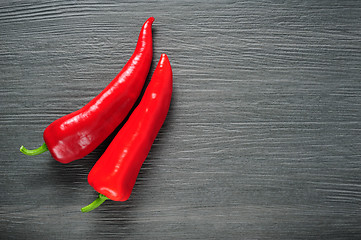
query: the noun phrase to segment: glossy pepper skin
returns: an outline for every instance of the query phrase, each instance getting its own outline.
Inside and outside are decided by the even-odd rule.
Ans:
[[[67,163],[82,158],[91,152],[106,139],[125,118],[139,96],[143,87],[151,65],[153,51],[152,40],[152,24],[155,18],[151,17],[143,24],[134,53],[121,71],[102,92],[82,108],[55,121],[48,126],[45,130],[43,136],[46,145],[54,159],[62,163]]]
[[[125,124],[113,140],[99,160],[96,163],[88,175],[88,182],[96,191],[110,199],[116,201],[126,201],[130,196],[140,169],[149,152],[154,141],[167,115],[171,100],[172,92],[172,69],[166,54],[162,54],[161,58],[147,87],[141,101]]]

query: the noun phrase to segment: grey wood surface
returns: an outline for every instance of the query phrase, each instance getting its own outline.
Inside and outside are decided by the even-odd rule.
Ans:
[[[125,1],[121,3],[116,1],[2,1],[0,5],[0,152],[0,239],[359,239],[361,234],[361,1]],[[154,56],[150,77],[161,54],[166,52],[172,64],[174,76],[174,91],[170,112],[141,170],[130,199],[124,203],[108,201],[89,214],[80,213],[80,208],[94,200],[98,194],[87,184],[87,174],[106,148],[114,134],[92,153],[85,158],[66,165],[58,163],[47,153],[33,157],[22,155],[18,149],[22,144],[32,149],[41,145],[43,130],[54,120],[82,107],[102,90],[116,75],[132,54],[142,23],[153,15]]]

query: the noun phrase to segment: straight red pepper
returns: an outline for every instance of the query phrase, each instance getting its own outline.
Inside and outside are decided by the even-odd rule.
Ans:
[[[83,212],[91,211],[107,199],[118,201],[126,201],[129,197],[136,181],[137,176],[143,163],[146,158],[157,135],[167,115],[170,104],[172,92],[172,69],[166,54],[162,54],[161,58],[141,101],[125,124],[115,137],[102,156],[93,167],[88,176],[88,182],[99,193],[99,198],[86,207],[82,208]]]
[[[91,152],[106,139],[125,118],[138,98],[143,87],[151,64],[153,51],[152,40],[152,24],[155,18],[151,17],[143,24],[134,53],[121,71],[107,87],[97,96],[82,108],[55,121],[48,126],[45,130],[43,136],[45,143],[37,149],[33,150],[28,150],[22,146],[20,151],[28,155],[36,155],[49,150],[54,159],[62,163],[67,163],[82,158]]]

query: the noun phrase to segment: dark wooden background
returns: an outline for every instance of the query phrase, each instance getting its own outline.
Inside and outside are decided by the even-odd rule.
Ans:
[[[0,5],[0,133],[1,137],[0,148],[0,239],[271,239],[359,239],[361,232],[361,1],[126,1],[122,3],[115,1],[2,1]],[[42,145],[42,132],[52,121],[83,106],[103,89],[121,69],[132,54],[142,23],[153,15],[154,56],[151,74],[162,53],[168,53],[174,72],[174,92],[170,112],[139,175],[131,198],[124,203],[107,201],[98,209],[85,215],[79,209],[94,200],[98,194],[87,184],[87,174],[111,141],[112,136],[87,157],[67,165],[59,164],[47,153],[33,157],[22,155],[18,149],[23,144],[30,149]]]

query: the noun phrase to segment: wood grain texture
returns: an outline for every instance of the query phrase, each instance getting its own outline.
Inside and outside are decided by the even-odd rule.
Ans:
[[[0,239],[7,239],[236,239],[359,239],[361,231],[361,1],[124,1],[120,3],[113,1],[3,1],[0,6],[0,152],[0,183],[2,195],[0,199]],[[87,183],[87,173],[104,151],[114,135],[84,159],[65,165],[55,162],[48,153],[34,157],[23,156],[17,149],[23,144],[30,148],[41,146],[43,129],[55,119],[80,108],[101,91],[114,77],[132,54],[141,25],[150,16],[154,16],[154,56],[151,74],[162,52],[168,54],[174,74],[174,92],[170,112],[139,175],[132,197],[125,203],[107,201],[100,208],[88,214],[82,214],[79,209],[95,199],[96,193]]]

